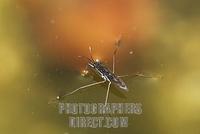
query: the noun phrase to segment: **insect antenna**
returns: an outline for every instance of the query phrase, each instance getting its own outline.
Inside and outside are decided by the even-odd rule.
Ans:
[[[121,37],[122,39],[121,35],[120,38],[116,40],[115,47],[115,49],[113,53],[113,60],[112,58],[113,62],[112,60],[113,64],[112,72],[115,73],[115,69],[116,59],[116,55],[119,48],[121,44]]]
[[[92,55],[92,48],[93,47],[89,46],[90,58],[91,56],[92,61],[94,61],[94,59]]]

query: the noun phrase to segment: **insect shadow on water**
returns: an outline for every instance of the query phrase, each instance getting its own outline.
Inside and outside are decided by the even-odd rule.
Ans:
[[[82,89],[88,88],[89,87],[107,83],[107,89],[105,101],[105,105],[107,105],[108,100],[111,86],[112,85],[116,88],[122,91],[128,92],[129,91],[127,86],[125,82],[122,79],[122,78],[131,76],[134,77],[152,78],[156,78],[157,77],[149,76],[145,76],[144,74],[140,73],[131,74],[123,75],[118,75],[115,73],[116,63],[116,55],[118,51],[121,44],[121,38],[115,42],[115,49],[113,53],[112,60],[112,71],[102,62],[97,59],[95,61],[92,55],[92,48],[90,45],[89,48],[90,58],[89,58],[85,56],[79,56],[79,58],[83,58],[87,60],[88,62],[86,67],[87,69],[83,71],[84,75],[88,73],[88,68],[93,71],[93,75],[96,74],[102,80],[100,80],[96,82],[85,85],[78,88],[77,88],[71,92],[65,94],[61,96],[57,96],[55,100],[59,101],[60,100],[64,99],[65,97],[73,94]],[[119,94],[122,96],[125,96],[121,94]]]

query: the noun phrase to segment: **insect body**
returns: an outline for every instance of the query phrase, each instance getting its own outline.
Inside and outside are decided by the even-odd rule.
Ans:
[[[73,91],[62,96],[57,96],[57,100],[59,100],[64,97],[72,94],[80,90],[81,89],[89,87],[100,84],[107,82],[108,82],[107,92],[106,94],[105,105],[106,105],[108,100],[110,88],[111,84],[120,89],[124,91],[128,91],[128,89],[125,83],[125,82],[120,78],[129,76],[130,75],[125,75],[119,76],[115,74],[115,60],[116,54],[120,45],[120,41],[119,39],[116,43],[116,47],[114,52],[113,55],[112,63],[113,63],[112,67],[112,71],[106,67],[103,63],[97,60],[95,61],[92,56],[92,49],[89,45],[90,57],[90,58],[84,56],[80,56],[78,57],[86,58],[88,61],[88,67],[89,67],[104,80],[97,82],[85,85],[78,88]],[[148,78],[153,78],[151,77],[147,77],[142,74],[133,74],[136,76]]]
[[[124,91],[128,91],[128,89],[124,81],[116,75],[106,67],[103,63],[99,62],[95,62],[97,61],[93,62],[89,62],[88,65],[102,78],[106,81],[110,82],[118,88],[124,90]]]

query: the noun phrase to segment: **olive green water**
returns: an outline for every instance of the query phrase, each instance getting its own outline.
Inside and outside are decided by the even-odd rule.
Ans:
[[[129,57],[122,70],[116,70],[121,73],[130,73],[139,69],[150,74],[160,74],[164,76],[163,79],[157,80],[153,79],[129,78],[124,79],[130,90],[123,98],[113,87],[109,98],[109,102],[140,102],[143,106],[143,114],[138,116],[129,116],[129,128],[107,129],[103,128],[99,129],[93,129],[89,128],[81,129],[75,129],[69,128],[66,116],[58,115],[58,109],[53,105],[48,105],[49,100],[59,94],[93,81],[90,77],[82,77],[78,71],[58,65],[52,65],[51,61],[42,56],[35,44],[39,42],[35,40],[33,32],[30,29],[29,21],[23,9],[18,9],[15,2],[10,0],[0,0],[0,102],[1,106],[0,113],[0,134],[91,134],[95,133],[118,134],[125,133],[129,134],[133,133],[138,134],[199,134],[200,130],[199,126],[200,122],[200,85],[199,81],[200,77],[200,64],[199,60],[200,40],[199,36],[200,34],[200,10],[198,1],[180,0],[160,1],[162,11],[161,15],[168,19],[159,27],[159,33],[156,38],[150,42],[145,42],[149,45],[148,49],[143,49],[138,45],[136,46],[134,56]],[[87,89],[66,98],[66,102],[105,102],[106,86],[102,85]]]

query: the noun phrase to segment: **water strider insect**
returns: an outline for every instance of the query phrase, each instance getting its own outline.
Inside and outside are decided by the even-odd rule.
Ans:
[[[107,82],[108,82],[107,92],[106,94],[105,105],[107,104],[110,90],[111,84],[115,86],[117,88],[123,91],[127,91],[128,93],[128,88],[126,84],[121,78],[124,77],[131,76],[129,75],[116,75],[115,73],[115,69],[116,55],[120,45],[121,41],[121,39],[120,39],[116,41],[116,47],[113,54],[112,63],[112,71],[101,62],[98,60],[94,60],[93,56],[92,55],[92,50],[91,46],[89,46],[90,58],[83,56],[78,56],[84,58],[85,58],[89,61],[88,62],[87,66],[91,68],[96,74],[102,78],[102,81],[97,82],[93,83],[83,86],[80,87],[71,92],[68,93],[62,96],[57,96],[56,99],[59,100],[62,98],[64,98],[66,96],[73,94],[81,89],[82,89],[96,85],[101,84]],[[131,75],[142,77],[149,78],[153,78],[155,77],[147,76],[143,75],[143,74],[137,73],[138,74],[133,74]],[[87,73],[87,71],[83,72],[86,73]]]

